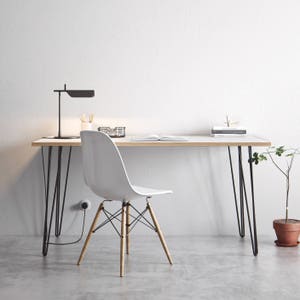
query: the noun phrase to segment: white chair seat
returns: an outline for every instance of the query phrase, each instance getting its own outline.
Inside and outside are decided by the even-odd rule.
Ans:
[[[133,188],[136,193],[141,196],[149,197],[157,195],[159,195],[169,194],[174,193],[170,190],[166,190],[154,189],[140,186],[132,185]]]

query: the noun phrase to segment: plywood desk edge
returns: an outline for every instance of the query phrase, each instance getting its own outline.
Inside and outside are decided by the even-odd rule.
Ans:
[[[271,142],[265,139],[262,139],[255,136],[256,140],[254,141],[247,140],[243,141],[234,141],[236,140],[228,141],[218,141],[217,139],[213,141],[167,141],[120,141],[114,140],[115,144],[119,147],[208,147],[213,146],[213,147],[236,146],[245,146],[262,147],[266,147],[271,146]],[[39,139],[32,142],[32,146],[36,147],[37,146],[41,147],[42,146],[76,146],[78,147],[82,145],[80,139],[72,140],[49,140],[45,141],[45,139]]]
[[[47,141],[47,142],[43,139],[37,139],[39,140],[32,141],[31,145],[34,147],[49,146],[81,146],[81,141],[79,140],[73,141],[59,140]]]
[[[216,147],[233,146],[249,146],[266,147],[271,146],[271,142],[222,142],[224,143],[216,142],[165,142],[160,141],[156,142],[122,142],[120,143],[116,142],[115,144],[119,147],[208,147],[212,146]]]

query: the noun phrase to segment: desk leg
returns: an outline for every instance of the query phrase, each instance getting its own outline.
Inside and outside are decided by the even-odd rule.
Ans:
[[[248,158],[250,176],[251,192],[252,212],[252,217],[253,231],[253,235],[252,232],[251,225],[249,219],[249,225],[251,237],[251,240],[252,248],[254,256],[255,256],[258,254],[258,250],[257,231],[256,222],[255,205],[254,190],[253,171],[252,152],[252,148],[250,145],[248,148]],[[249,218],[248,206],[247,208],[248,218]]]
[[[241,155],[242,155],[241,151],[241,147],[238,147],[238,155],[239,169],[238,167],[239,175],[239,183],[240,191],[239,189],[240,197],[240,206],[238,206],[238,204],[236,186],[234,173],[232,159],[231,150],[228,146],[228,150],[230,166],[232,182],[234,197],[235,202],[236,214],[237,218],[239,235],[243,238],[245,236],[244,217],[244,200],[242,188],[242,178],[241,176],[242,172],[241,165],[242,159]]]
[[[233,168],[231,150],[229,146],[228,149],[229,158],[231,174],[233,188],[235,204],[236,213],[238,225],[239,235],[243,238],[245,235],[245,214],[244,212],[246,207],[246,211],[248,222],[250,235],[253,254],[255,257],[258,253],[258,246],[257,237],[256,220],[255,209],[254,194],[253,171],[253,167],[251,159],[252,155],[252,148],[250,145],[248,148],[250,181],[251,198],[252,210],[252,221],[251,218],[248,201],[247,192],[244,175],[242,155],[242,150],[241,146],[238,146],[238,163],[239,185],[239,206],[238,204],[236,186]]]
[[[43,239],[43,243],[42,252],[44,256],[47,255],[48,249],[48,213],[49,193],[50,180],[51,170],[51,161],[52,151],[52,147],[51,145],[48,149],[48,157],[47,172],[47,176],[46,174],[44,156],[44,148],[43,146],[41,150],[42,156],[43,176],[44,181],[45,197],[45,207],[44,220]]]
[[[64,211],[67,189],[71,156],[72,151],[72,147],[69,147],[68,157],[66,171],[64,185],[64,190],[61,204],[61,186],[62,164],[62,157],[63,147],[59,146],[58,148],[57,161],[57,169],[54,186],[52,203],[50,212],[49,216],[49,203],[50,193],[51,179],[52,157],[52,146],[48,147],[47,167],[45,163],[44,151],[44,147],[42,147],[42,157],[43,173],[45,196],[45,207],[44,220],[43,239],[43,243],[42,252],[45,257],[48,252],[48,248],[52,225],[54,213],[54,207],[55,209],[55,236],[57,237],[61,234]]]

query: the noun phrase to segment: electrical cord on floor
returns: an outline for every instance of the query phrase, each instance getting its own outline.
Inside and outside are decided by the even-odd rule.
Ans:
[[[83,210],[83,215],[82,228],[80,236],[77,240],[70,242],[60,243],[50,242],[47,244],[54,245],[70,245],[75,244],[81,241],[81,240],[83,236],[85,224],[86,214],[86,209]]]

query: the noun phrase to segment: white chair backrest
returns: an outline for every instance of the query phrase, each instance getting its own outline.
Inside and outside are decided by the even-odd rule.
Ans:
[[[85,181],[95,194],[108,200],[124,200],[132,194],[133,192],[123,161],[118,149],[109,136],[103,133],[95,131],[81,131],[82,154],[83,160],[83,169]]]

